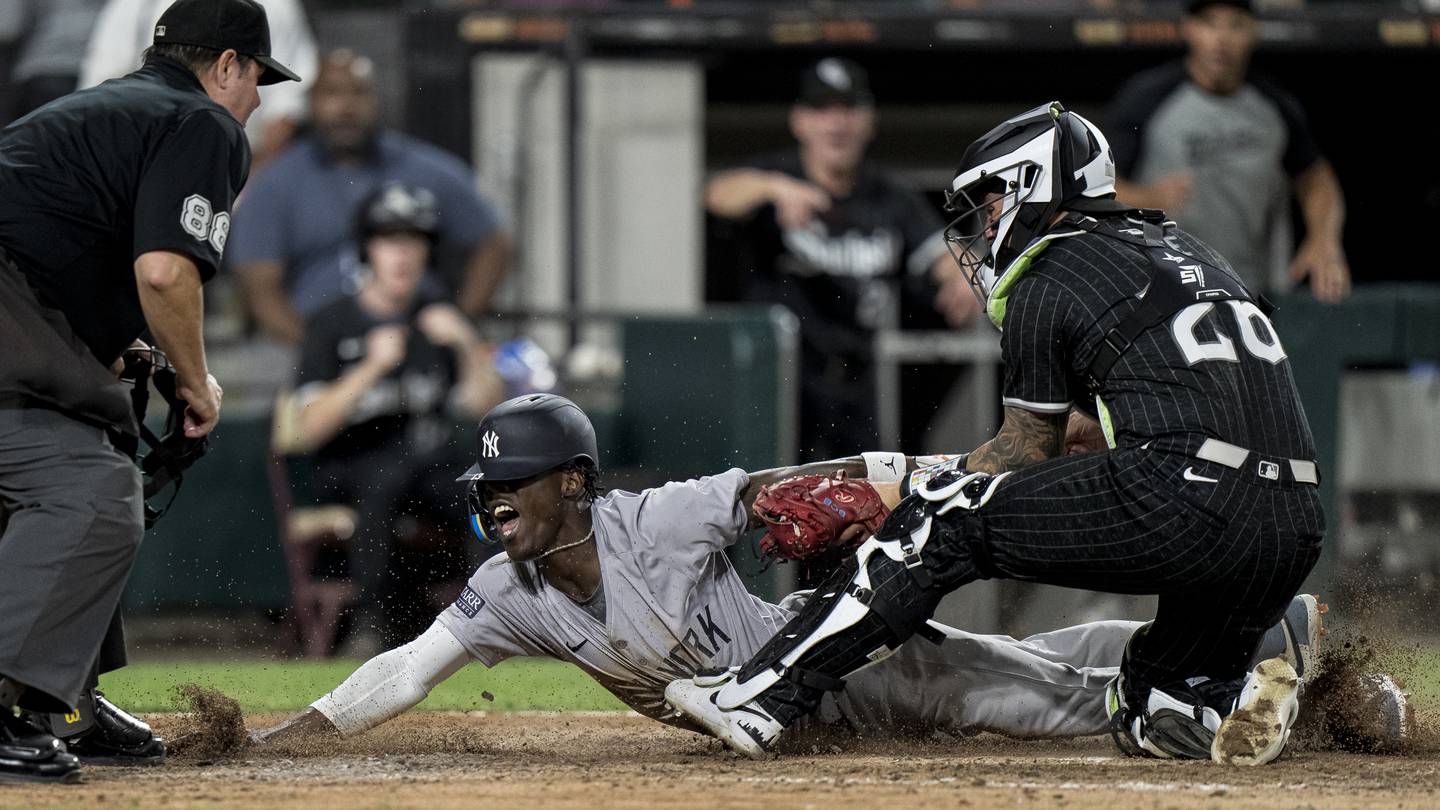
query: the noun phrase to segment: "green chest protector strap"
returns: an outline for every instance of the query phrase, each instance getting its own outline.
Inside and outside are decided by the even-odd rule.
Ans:
[[[1130,217],[1098,219],[1073,213],[1066,224],[1144,249],[1151,266],[1151,275],[1140,297],[1139,305],[1106,333],[1098,350],[1082,377],[1092,394],[1097,394],[1108,373],[1141,334],[1192,304],[1233,300],[1253,301],[1251,294],[1237,279],[1213,265],[1177,249],[1165,241],[1166,225],[1163,212],[1141,208]],[[1258,304],[1268,317],[1273,308],[1262,297]]]

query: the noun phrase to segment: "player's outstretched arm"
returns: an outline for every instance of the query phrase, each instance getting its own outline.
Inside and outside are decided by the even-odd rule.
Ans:
[[[753,505],[756,497],[761,489],[788,478],[807,475],[830,476],[842,471],[853,478],[865,478],[867,474],[865,460],[860,456],[845,458],[764,470],[749,473],[749,484],[740,496],[746,508],[751,514],[751,529],[760,526],[758,519],[753,516]]]
[[[413,641],[370,659],[334,690],[317,700],[307,710],[276,727],[256,732],[251,739],[257,743],[277,743],[328,735],[351,736],[379,725],[417,705],[438,685],[469,662],[470,655],[450,631],[438,621]]]
[[[753,504],[760,490],[785,479],[800,476],[815,475],[829,477],[843,471],[850,478],[866,480],[876,491],[887,508],[893,509],[903,498],[902,483],[908,475],[918,469],[957,458],[950,455],[906,456],[897,452],[877,452],[855,456],[748,473],[751,482],[742,494],[743,501],[752,515],[751,529],[761,525],[753,515]]]

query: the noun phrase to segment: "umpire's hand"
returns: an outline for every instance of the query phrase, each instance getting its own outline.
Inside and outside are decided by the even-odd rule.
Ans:
[[[214,376],[207,373],[203,385],[190,385],[183,382],[177,387],[177,393],[187,404],[184,422],[184,434],[190,438],[198,438],[208,435],[218,422],[223,394],[223,390]]]

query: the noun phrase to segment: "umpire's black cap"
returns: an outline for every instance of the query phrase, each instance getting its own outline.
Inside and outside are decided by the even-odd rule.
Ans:
[[[257,84],[268,85],[287,80],[299,82],[301,77],[271,57],[271,41],[267,15],[264,7],[254,0],[176,0],[159,18],[154,31],[153,44],[177,44],[208,48],[219,51],[230,49],[254,59],[266,68]]]
[[[457,481],[504,481],[525,479],[582,458],[597,468],[599,457],[594,429],[589,419],[579,407],[565,397],[553,394],[529,394],[511,399],[496,406],[480,421],[477,433],[477,461]]]

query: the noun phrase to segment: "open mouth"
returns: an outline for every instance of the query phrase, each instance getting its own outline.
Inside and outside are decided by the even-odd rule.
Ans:
[[[513,535],[520,519],[520,515],[517,510],[507,504],[497,504],[492,510],[492,515],[498,526],[503,538],[507,538]]]

